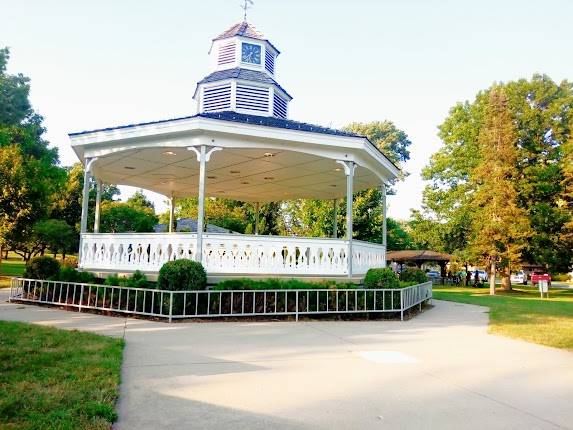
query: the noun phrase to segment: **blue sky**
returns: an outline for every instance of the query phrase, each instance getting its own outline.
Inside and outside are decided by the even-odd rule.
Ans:
[[[290,106],[290,117],[297,120],[338,127],[353,121],[391,120],[410,136],[412,158],[404,168],[411,174],[389,200],[391,216],[406,219],[411,209],[419,207],[424,184],[418,173],[440,145],[436,130],[454,103],[469,99],[495,81],[515,80],[542,71],[557,81],[573,78],[573,0],[517,1],[358,0],[352,1],[256,0],[248,19],[282,51],[277,64],[277,80],[295,97]],[[85,1],[6,1],[2,6],[0,44],[11,47],[12,58],[8,71],[22,73],[32,78],[32,103],[45,118],[50,143],[59,147],[62,164],[71,164],[77,160],[67,140],[67,132],[188,115],[196,112],[192,96],[196,82],[209,73],[207,52],[212,38],[243,18],[239,0]],[[154,200],[163,209],[161,195]]]

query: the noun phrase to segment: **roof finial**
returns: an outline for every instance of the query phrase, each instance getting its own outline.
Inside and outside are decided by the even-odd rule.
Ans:
[[[254,5],[254,4],[253,0],[244,0],[244,4],[240,6],[244,11],[244,20],[246,23],[247,17],[247,10]]]

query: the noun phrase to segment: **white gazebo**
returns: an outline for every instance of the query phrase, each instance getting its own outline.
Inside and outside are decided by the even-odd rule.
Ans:
[[[101,273],[142,271],[154,276],[166,261],[183,258],[201,260],[211,280],[233,277],[299,277],[361,279],[370,267],[385,267],[386,220],[386,184],[399,174],[398,168],[367,138],[346,132],[289,120],[288,107],[291,97],[275,80],[275,61],[280,52],[246,21],[234,26],[213,40],[210,54],[214,71],[198,83],[195,97],[199,113],[192,116],[69,134],[72,146],[85,167],[79,267],[83,270]],[[259,203],[297,199],[330,199],[335,206],[340,198],[347,197],[346,232],[352,232],[352,212],[353,192],[380,186],[384,197],[384,232],[381,245],[354,240],[350,233],[344,238],[307,238],[252,235],[204,233],[204,201],[206,197],[219,197],[250,202],[258,209]],[[140,187],[165,195],[171,200],[171,218],[169,233],[143,233],[115,234],[99,233],[99,199],[102,182]],[[173,200],[190,196],[199,196],[198,224],[197,233],[175,233],[173,229]],[[87,224],[89,180],[92,176],[98,183],[93,233],[88,233]]]

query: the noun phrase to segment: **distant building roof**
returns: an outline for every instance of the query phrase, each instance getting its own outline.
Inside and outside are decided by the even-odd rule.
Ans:
[[[189,218],[181,218],[176,221],[176,232],[197,232],[197,220]],[[237,233],[233,231],[211,224],[207,224],[206,231],[210,233]],[[169,227],[168,224],[157,224],[154,228],[155,233],[167,232]]]
[[[293,97],[272,78],[264,72],[240,68],[233,68],[214,72],[204,78],[198,82],[198,85],[202,84],[230,79],[238,79],[275,85],[289,97]]]
[[[401,251],[395,251],[387,253],[387,260],[390,261],[402,262],[405,261],[450,261],[453,257],[452,255],[429,250],[403,250]]]

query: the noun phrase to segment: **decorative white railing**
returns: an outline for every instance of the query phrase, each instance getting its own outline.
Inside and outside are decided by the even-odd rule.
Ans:
[[[352,245],[353,264],[352,270],[354,275],[364,275],[371,268],[381,268],[386,266],[386,251],[383,245],[372,243],[355,240],[353,240]]]
[[[10,301],[56,305],[74,308],[79,310],[86,309],[164,318],[170,321],[174,319],[252,316],[295,316],[298,321],[299,315],[376,313],[399,313],[402,320],[407,310],[417,305],[421,311],[422,304],[432,299],[432,283],[428,282],[404,288],[394,289],[366,289],[362,288],[340,289],[264,290],[231,290],[171,291],[41,280],[17,278],[12,278]]]
[[[315,275],[328,276],[343,276],[348,274],[348,242],[340,239],[244,235],[234,234],[214,234],[210,233],[203,236],[203,264],[210,275],[238,274],[242,275],[257,274],[303,276]],[[195,259],[197,236],[192,233],[136,233],[132,234],[82,234],[79,266],[83,269],[96,271],[100,270],[157,272],[165,262],[182,258]],[[357,241],[353,241],[353,275],[363,275],[371,267],[383,267],[385,263],[385,248],[381,245]]]

